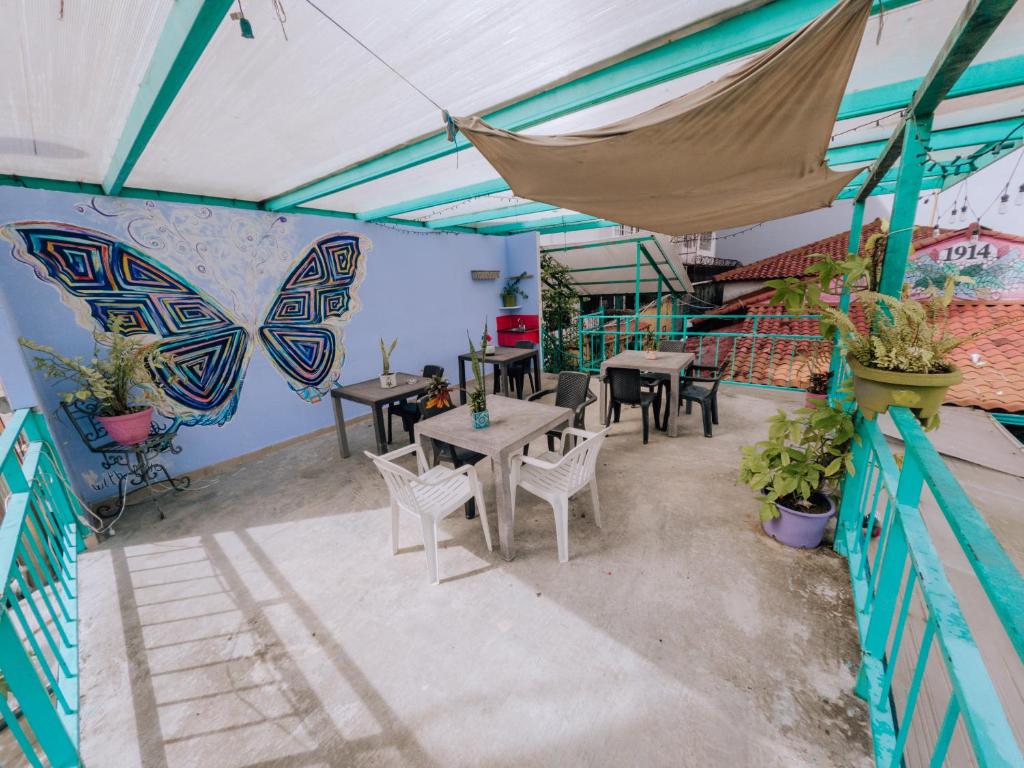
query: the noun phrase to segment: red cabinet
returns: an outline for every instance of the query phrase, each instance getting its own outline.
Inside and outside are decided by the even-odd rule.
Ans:
[[[497,345],[502,346],[514,346],[517,341],[529,341],[539,345],[539,316],[535,314],[509,314],[496,317]]]

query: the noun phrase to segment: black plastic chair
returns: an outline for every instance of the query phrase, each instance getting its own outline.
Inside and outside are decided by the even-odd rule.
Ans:
[[[621,413],[621,405],[639,405],[642,409],[643,443],[647,445],[649,436],[649,410],[653,402],[655,427],[660,429],[659,417],[661,401],[661,386],[656,387],[653,391],[645,391],[640,373],[637,369],[608,367],[605,373],[610,391],[605,423],[610,423],[613,413],[615,422],[619,422]]]
[[[529,359],[512,363],[508,367],[509,379],[515,390],[518,398],[522,400],[525,390],[525,381],[529,373],[530,392],[536,392],[533,376],[533,357]],[[513,346],[520,349],[535,349],[536,345],[530,341],[518,341]],[[498,394],[500,390],[500,377],[498,368],[496,367],[493,386],[493,393]]]
[[[701,408],[704,436],[708,438],[713,436],[712,425],[719,425],[717,395],[720,383],[731,360],[727,359],[717,366],[692,366],[689,370],[698,374],[694,375],[688,372],[680,389],[678,407],[685,403],[685,414],[691,414],[693,404],[698,404]],[[665,423],[668,419],[668,407],[672,404],[666,403]]]
[[[558,374],[556,388],[540,390],[529,397],[528,401],[533,401],[554,393],[555,397],[554,406],[571,408],[574,413],[572,427],[585,430],[585,412],[588,405],[594,402],[597,398],[589,391],[590,375],[582,372],[563,371]],[[552,430],[546,433],[548,451],[554,451],[554,440],[563,436],[561,430]]]
[[[432,465],[436,466],[442,460],[449,461],[456,469],[467,464],[475,465],[487,456],[440,441],[431,439],[432,449]],[[425,420],[450,410],[455,407],[453,403],[441,408],[426,406],[430,396],[424,395],[419,398],[416,403],[421,419]],[[470,499],[465,506],[465,515],[468,520],[476,516],[474,499]]]
[[[669,375],[664,373],[641,373],[642,382],[644,386],[651,388],[660,387],[663,391],[663,396],[667,404],[669,397]],[[659,351],[669,353],[680,353],[685,352],[685,341],[681,340],[664,340],[659,345]],[[663,422],[663,428],[667,428],[667,415]]]
[[[409,435],[410,445],[414,439],[413,428],[415,424],[422,416],[416,402],[409,402],[406,398],[389,405],[388,410],[388,443],[393,442],[392,419],[393,415],[398,415],[402,420],[402,427]],[[422,378],[430,378],[436,375],[444,376],[444,367],[428,364],[423,367]]]

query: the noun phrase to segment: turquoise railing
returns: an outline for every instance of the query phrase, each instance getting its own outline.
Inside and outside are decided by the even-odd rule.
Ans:
[[[862,655],[856,690],[868,703],[877,766],[943,765],[959,723],[967,733],[957,750],[970,752],[978,766],[1024,766],[1024,761],[985,665],[921,512],[926,487],[947,522],[1017,654],[1024,661],[1024,580],[908,409],[893,407],[889,412],[903,442],[902,458],[895,454],[876,422],[856,416],[859,441],[853,448],[854,473],[845,480],[834,546],[848,558]],[[935,645],[951,690],[941,722],[923,746],[917,742],[912,760],[907,759],[908,740]],[[914,617],[920,637],[917,647],[906,641],[913,602],[925,617]],[[871,534],[877,520],[881,535],[873,540]],[[931,735],[933,729],[925,728],[915,732]]]
[[[659,340],[680,339],[686,342],[686,349],[696,355],[696,364],[717,367],[728,360],[722,381],[732,384],[780,389],[805,389],[808,383],[809,361],[817,347],[821,367],[826,368],[831,342],[816,334],[779,333],[765,329],[791,321],[815,319],[814,315],[773,314],[769,315],[718,315],[662,314],[621,315],[594,313],[579,317],[577,331],[580,351],[579,370],[598,374],[604,360],[625,349],[640,349],[643,327],[649,325],[655,328],[669,326],[658,333]],[[702,330],[697,321],[711,321],[728,326],[746,322],[750,328],[741,332]]]
[[[0,435],[0,490],[4,499],[0,538],[0,573],[5,574],[0,615],[0,674],[9,693],[0,692],[0,717],[31,766],[79,766],[78,741],[79,683],[78,668],[77,554],[83,547],[82,531],[76,519],[76,499],[68,490],[67,478],[42,414],[28,409],[17,411]]]

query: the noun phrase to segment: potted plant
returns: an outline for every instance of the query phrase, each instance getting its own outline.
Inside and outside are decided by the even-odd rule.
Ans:
[[[484,350],[487,355],[494,354],[496,350],[496,346],[492,342],[492,338],[489,334],[485,334],[484,339]]]
[[[467,333],[469,339],[471,363],[474,379],[472,390],[468,393],[468,403],[472,418],[473,427],[479,429],[488,427],[490,423],[486,400],[487,389],[484,377],[484,350],[487,343],[488,333],[486,323],[481,339],[481,349],[477,351],[471,336]]]
[[[970,278],[948,276],[941,290],[931,288],[923,301],[904,296],[897,298],[877,292],[888,233],[884,229],[869,237],[865,245],[866,257],[849,256],[841,262],[824,255],[807,269],[804,279],[792,278],[768,281],[765,285],[776,289],[770,303],[783,304],[789,312],[810,311],[818,314],[820,331],[824,338],[831,338],[838,333],[852,371],[854,396],[864,416],[870,420],[895,404],[913,409],[926,430],[938,426],[938,411],[949,387],[960,382],[963,376],[949,358],[949,353],[969,340],[992,331],[996,326],[965,337],[957,337],[948,333],[948,312],[954,293],[955,284]],[[864,329],[857,328],[848,312],[831,305],[822,298],[823,294],[839,292],[842,279],[854,293],[853,299],[863,307],[867,323]]]
[[[813,548],[819,546],[828,522],[836,512],[832,495],[845,472],[853,473],[853,463],[849,452],[852,441],[856,438],[852,413],[821,400],[810,407],[799,408],[791,416],[782,411],[770,419],[768,439],[743,449],[739,479],[757,492],[762,526],[766,533],[782,543],[799,548]]]
[[[167,360],[157,349],[155,343],[143,343],[136,338],[121,333],[121,321],[115,319],[110,333],[95,333],[96,349],[88,363],[79,357],[65,357],[52,348],[23,338],[19,340],[22,345],[42,354],[34,358],[34,367],[46,377],[73,384],[75,388],[60,394],[66,404],[76,401],[95,401],[98,419],[112,440],[124,445],[136,445],[146,440],[150,432],[153,408],[149,403],[155,400],[159,390],[152,373],[167,364]],[[100,357],[100,347],[106,348],[106,357]]]
[[[385,389],[389,388],[393,388],[397,386],[397,374],[392,373],[390,369],[390,357],[397,345],[397,337],[392,341],[390,346],[386,346],[383,338],[380,338],[380,347],[382,358],[382,371],[379,377],[380,386]]]
[[[924,302],[869,292],[861,293],[858,298],[864,303],[869,330],[859,331],[847,315],[832,308],[824,310],[838,326],[845,343],[853,380],[853,394],[863,415],[870,420],[893,405],[911,408],[927,430],[938,425],[938,411],[949,387],[962,382],[962,374],[949,358],[949,353],[972,337],[958,337],[948,333],[948,309],[953,294],[954,278],[949,277],[943,290]]]
[[[643,334],[642,341],[643,348],[646,359],[653,360],[657,359],[657,353],[659,345],[659,340],[652,326],[646,326]]]
[[[517,301],[519,297],[528,298],[528,295],[521,289],[520,285],[521,281],[527,277],[528,273],[525,271],[517,276],[508,278],[505,283],[500,293],[502,301],[503,307],[508,308],[517,306]]]
[[[440,374],[436,374],[432,376],[426,393],[427,397],[426,403],[426,407],[432,409],[446,409],[452,407],[452,401],[450,391],[451,387],[449,381]]]

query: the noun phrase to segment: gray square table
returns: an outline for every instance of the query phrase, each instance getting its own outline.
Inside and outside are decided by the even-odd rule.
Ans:
[[[430,378],[402,372],[397,372],[398,387],[384,388],[380,386],[379,377],[349,385],[340,386],[331,390],[331,395],[340,453],[344,459],[350,456],[342,404],[342,400],[348,400],[370,406],[373,412],[373,421],[378,455],[386,453],[388,448],[383,416],[383,407],[391,403],[425,394],[430,384]]]
[[[461,406],[415,424],[415,434],[425,455],[429,455],[431,440],[437,440],[487,456],[493,460],[495,479],[495,490],[500,548],[505,559],[510,561],[514,556],[514,511],[511,504],[510,457],[531,441],[562,425],[568,426],[573,416],[572,409],[505,397],[490,397],[487,402],[491,425],[483,429],[473,429],[469,406]]]
[[[601,423],[607,426],[607,392],[606,369],[610,367],[634,369],[645,372],[668,374],[669,382],[669,411],[668,434],[672,437],[677,437],[678,410],[680,377],[683,371],[693,364],[696,355],[689,353],[658,352],[655,360],[648,359],[643,351],[628,350],[602,361],[600,372],[601,383],[600,402]]]
[[[495,352],[486,355],[484,359],[484,365],[495,365],[499,377],[501,394],[509,397],[511,388],[508,373],[508,367],[512,363],[533,358],[532,372],[534,391],[540,391],[540,379],[541,361],[539,347],[532,349],[499,346],[495,348]],[[471,361],[471,353],[467,352],[459,355],[459,387],[461,404],[466,404],[467,400],[466,389],[467,384],[465,364]]]

